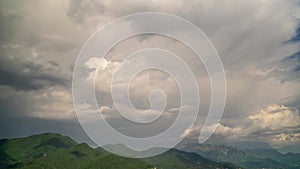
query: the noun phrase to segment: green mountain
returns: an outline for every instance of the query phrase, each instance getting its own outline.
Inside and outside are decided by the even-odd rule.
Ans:
[[[93,168],[102,169],[149,169],[153,168],[170,169],[200,169],[204,168],[208,169],[212,168],[227,169],[231,169],[240,168],[231,164],[225,163],[217,163],[207,160],[198,154],[185,152],[179,150],[173,149],[165,153],[151,158],[139,159],[127,158],[115,155],[107,152],[101,148],[94,149],[89,147],[87,144],[78,144],[68,137],[57,134],[46,133],[23,138],[0,140],[0,168],[31,169],[35,169],[45,168],[50,169],[54,168],[75,169],[95,169]],[[126,148],[125,146],[119,145],[114,146],[110,145],[113,148]]]
[[[37,135],[24,138],[12,139],[6,139],[0,141],[0,156],[1,154],[0,168],[13,168],[24,169],[45,168],[50,169],[54,168],[77,169],[86,168],[93,169],[91,168],[106,169],[148,169],[153,167],[140,159],[134,159],[126,158],[103,152],[91,148],[86,144],[78,144],[68,137],[62,136],[58,134],[52,134],[48,133],[46,134]]]
[[[234,147],[221,145],[199,144],[184,144],[186,145],[179,146],[178,149],[189,152],[194,152],[202,156],[207,159],[219,162],[226,162],[231,163],[250,169],[259,169],[263,168],[282,169],[295,169],[300,168],[300,154],[294,153],[282,154],[275,150],[271,149],[242,150]]]

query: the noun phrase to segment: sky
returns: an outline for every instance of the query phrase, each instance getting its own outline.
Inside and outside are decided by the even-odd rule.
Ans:
[[[103,0],[56,0],[50,1],[28,0],[21,1],[15,0],[0,0],[0,7],[0,108],[0,138],[18,137],[47,132],[56,132],[70,136],[80,142],[92,142],[84,132],[79,123],[74,107],[72,97],[72,76],[76,60],[81,49],[89,37],[102,26],[122,16],[139,12],[163,12],[179,16],[189,21],[198,27],[205,33],[217,50],[225,70],[227,85],[227,94],[226,103],[222,119],[215,132],[206,143],[232,145],[244,148],[255,148],[264,147],[275,148],[283,152],[291,151],[300,153],[300,24],[300,1],[294,0],[281,1],[277,0],[255,0],[249,1],[227,0],[221,1],[213,0],[209,1],[199,0],[154,0],[150,1],[136,0],[117,1]],[[164,91],[168,99],[163,117],[150,127],[138,127],[123,120],[118,115],[111,96],[110,84],[117,68],[126,57],[137,50],[151,47],[166,49],[182,57],[196,75],[201,97],[200,114],[194,127],[185,131],[186,141],[192,142],[196,141],[207,113],[210,102],[210,84],[206,70],[201,62],[194,62],[195,54],[179,41],[159,35],[142,35],[129,38],[119,43],[102,59],[92,57],[84,63],[90,74],[85,80],[91,84],[95,75],[96,95],[99,107],[111,125],[116,127],[118,131],[140,137],[145,136],[143,130],[148,130],[147,134],[154,135],[166,129],[176,117],[180,103],[179,89],[175,80],[171,78],[164,72],[153,70],[142,72],[134,78],[130,87],[130,98],[134,106],[140,109],[146,109],[150,106],[147,98],[150,91],[157,88]],[[119,29],[139,29],[130,25]],[[157,115],[156,110],[149,110],[149,115]],[[87,105],[81,105],[86,107],[87,111],[96,111]],[[144,26],[152,25],[150,21]]]

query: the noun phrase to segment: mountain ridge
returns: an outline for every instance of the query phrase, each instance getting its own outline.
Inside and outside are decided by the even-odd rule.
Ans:
[[[0,168],[13,168],[17,169],[38,168],[47,168],[51,169],[58,168],[76,168],[81,169],[85,168],[110,169],[151,169],[155,168],[172,169],[188,168],[193,169],[213,169],[217,168],[222,169],[234,169],[241,168],[232,164],[224,163],[217,163],[206,159],[195,153],[184,152],[180,150],[172,149],[163,154],[153,157],[145,159],[137,159],[118,156],[105,151],[101,148],[94,149],[90,147],[85,143],[78,144],[70,138],[59,134],[45,133],[43,134],[30,136],[22,138],[4,139],[0,140]]]
[[[196,144],[188,143],[190,144],[181,145],[177,147],[178,149],[189,152],[193,152],[197,153],[210,160],[218,162],[227,162],[231,163],[250,169],[259,169],[263,168],[282,169],[300,169],[300,154],[296,153],[289,153],[283,154],[273,149],[245,149],[245,150],[235,147],[223,145],[201,144]]]

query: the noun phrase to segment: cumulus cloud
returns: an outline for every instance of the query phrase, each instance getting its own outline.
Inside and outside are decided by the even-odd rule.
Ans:
[[[150,70],[141,72],[131,80],[130,85],[130,96],[135,105],[141,108],[149,107],[149,103],[148,99],[149,95],[153,90],[158,89],[162,90],[166,95],[170,98],[175,98],[180,97],[176,91],[178,91],[177,84],[175,80],[167,74],[158,70]],[[90,71],[89,75],[86,80],[93,84],[95,79],[96,89],[101,94],[105,93],[110,98],[111,90],[112,80],[115,75],[116,71],[122,62],[115,61],[110,61],[103,58],[92,57],[87,62],[86,60],[85,65]],[[169,104],[173,101],[170,99],[170,100]],[[172,106],[178,106],[177,104]],[[110,104],[109,102],[105,104]]]
[[[120,64],[120,62],[114,62],[107,60],[104,58],[93,57],[84,63],[86,67],[90,70],[88,77],[85,79],[91,84],[93,84],[95,80],[96,87],[96,90],[105,93],[110,93],[111,89],[112,80],[118,67]]]
[[[232,141],[242,140],[247,141],[259,141],[268,143],[275,147],[280,147],[286,145],[292,145],[300,142],[299,131],[300,122],[300,118],[299,111],[295,109],[282,105],[273,104],[259,110],[253,114],[248,116],[245,120],[243,120],[241,125],[232,127],[221,124],[218,127],[215,134],[223,137]]]
[[[258,126],[262,128],[268,128],[266,129],[276,130],[284,128],[293,127],[300,125],[300,118],[299,113],[297,110],[293,110],[288,107],[282,105],[278,105],[274,104],[276,105],[270,105],[267,107],[258,111],[257,113],[248,117],[252,122],[253,126]]]

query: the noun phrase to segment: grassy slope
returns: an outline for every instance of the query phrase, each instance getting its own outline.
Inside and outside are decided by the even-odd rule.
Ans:
[[[135,169],[151,168],[150,165],[140,160],[134,159],[125,158],[118,156],[106,153],[101,153],[92,149],[85,144],[80,144],[71,148],[57,152],[57,153],[39,158],[26,162],[16,168],[28,169],[49,168],[49,169],[54,168],[52,169],[59,168],[71,168],[78,169],[87,168],[110,169],[122,169],[126,168]]]
[[[8,139],[0,141],[0,155],[1,159],[0,168],[20,168],[27,169],[41,168],[45,168],[49,169],[53,168],[62,168],[69,169],[82,168],[117,169],[144,169],[151,168],[151,166],[142,160],[126,158],[107,153],[102,153],[89,147],[88,145],[84,144],[78,144],[71,139],[67,137],[62,136],[58,134],[43,134],[17,139]]]
[[[67,137],[62,136],[57,134],[53,134],[47,133],[46,134],[36,135],[24,138],[13,139],[9,139],[1,140],[0,143],[0,155],[6,159],[1,162],[3,162],[0,166],[11,165],[17,163],[19,163],[25,160],[31,159],[42,156],[46,153],[50,154],[60,150],[68,148],[72,146],[76,145],[76,142]]]

